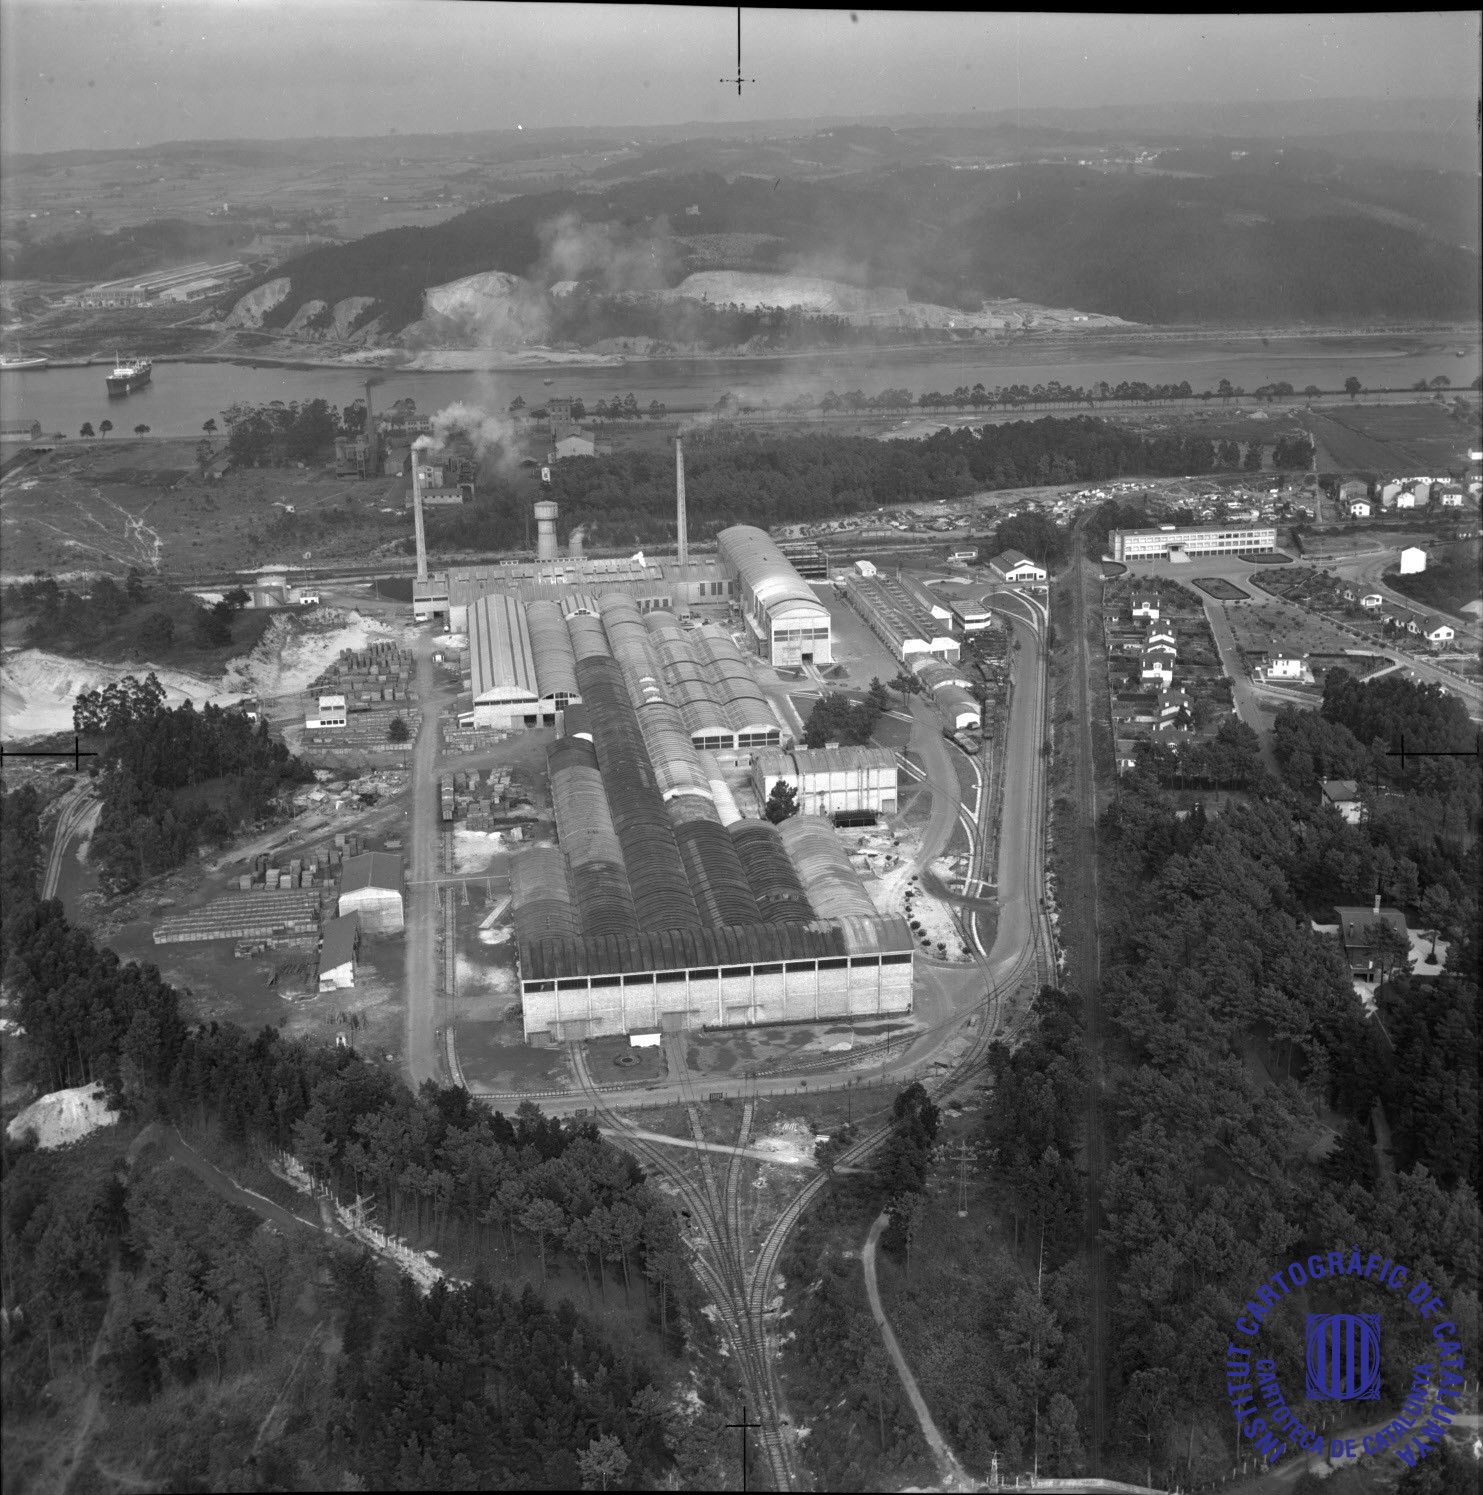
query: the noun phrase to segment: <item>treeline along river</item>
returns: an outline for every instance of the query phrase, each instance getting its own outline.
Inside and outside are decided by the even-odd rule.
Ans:
[[[1062,384],[1089,388],[1101,381],[1176,385],[1187,380],[1196,392],[1216,388],[1222,378],[1248,391],[1279,382],[1338,391],[1352,374],[1368,388],[1409,390],[1418,379],[1446,375],[1455,389],[1468,386],[1481,370],[1479,336],[1437,332],[1258,338],[1212,337],[1036,336],[946,347],[856,350],[775,358],[631,360],[620,365],[540,367],[496,372],[392,372],[373,394],[378,409],[409,396],[424,414],[461,400],[502,411],[519,395],[533,408],[550,394],[580,396],[590,409],[597,400],[634,393],[641,409],[656,399],[674,412],[712,408],[728,391],[741,399],[780,404],[801,395],[905,387],[915,395],[965,385]],[[37,419],[45,432],[75,436],[83,423],[109,419],[120,436],[142,423],[156,436],[192,437],[230,405],[324,398],[341,407],[363,396],[367,371],[340,367],[305,368],[204,361],[156,362],[151,383],[125,398],[108,398],[103,365],[0,374],[0,408],[6,421]]]

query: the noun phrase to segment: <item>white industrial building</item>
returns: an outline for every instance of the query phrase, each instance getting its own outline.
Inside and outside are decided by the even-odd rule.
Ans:
[[[1406,547],[1400,552],[1399,573],[1403,575],[1422,572],[1426,569],[1427,561],[1427,553],[1422,547]]]
[[[765,803],[777,783],[785,783],[796,792],[799,812],[811,815],[830,815],[844,811],[871,811],[884,814],[896,813],[898,794],[898,768],[895,754],[888,748],[855,746],[834,748],[761,751],[754,757],[752,775],[758,798]]]
[[[346,858],[343,864],[338,909],[339,916],[358,915],[361,929],[373,933],[400,933],[404,926],[403,897],[403,869],[401,857],[390,853],[371,852]]]
[[[348,722],[348,710],[345,695],[319,695],[316,713],[311,716],[306,714],[305,726],[306,730],[316,730],[328,728],[345,728]]]
[[[720,562],[726,578],[735,582],[735,596],[757,652],[772,665],[828,664],[833,662],[830,612],[766,532],[753,526],[739,525],[722,530],[717,537]]]
[[[1001,581],[1017,584],[1043,582],[1047,579],[1047,570],[1016,550],[1006,550],[992,558],[989,563],[990,572]]]
[[[1226,524],[1179,529],[1174,527],[1132,530],[1114,530],[1111,535],[1114,560],[1121,562],[1165,558],[1175,562],[1196,555],[1263,553],[1276,550],[1276,526],[1235,527]]]

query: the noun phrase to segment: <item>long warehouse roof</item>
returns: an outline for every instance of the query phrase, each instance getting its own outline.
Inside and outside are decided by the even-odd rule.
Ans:
[[[518,599],[503,594],[491,593],[478,598],[469,608],[468,635],[470,641],[472,694],[475,702],[488,695],[522,693],[531,698],[539,698],[538,678],[524,606]]]
[[[809,612],[828,617],[828,610],[777,545],[765,531],[753,526],[737,525],[720,531],[717,537],[719,552],[723,563],[733,568],[745,586],[768,612]]]
[[[911,953],[916,946],[904,918],[852,918],[841,920],[692,929],[570,940],[546,938],[519,942],[521,980],[532,980],[730,966],[847,956],[853,954]]]

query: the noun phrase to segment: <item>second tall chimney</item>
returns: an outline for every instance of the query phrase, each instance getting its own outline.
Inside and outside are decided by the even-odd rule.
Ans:
[[[424,582],[428,579],[421,480],[421,465],[422,453],[414,448],[411,455],[412,459],[413,500],[417,569],[417,579]]]
[[[685,579],[685,571],[688,561],[688,543],[685,481],[682,444],[680,436],[675,437],[676,458],[677,548],[681,580]]]

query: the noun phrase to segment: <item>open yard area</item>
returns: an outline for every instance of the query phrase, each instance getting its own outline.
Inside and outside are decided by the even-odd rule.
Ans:
[[[187,576],[279,564],[369,558],[377,548],[411,533],[411,521],[404,516],[405,482],[399,475],[369,482],[326,475],[323,469],[244,469],[208,483],[196,467],[194,441],[110,438],[71,442],[8,476],[0,490],[0,539],[5,577],[18,580],[35,572],[106,571],[122,576],[132,565],[147,576],[158,571]]]
[[[1294,604],[1273,598],[1248,607],[1232,608],[1227,615],[1232,632],[1247,661],[1271,654],[1342,654],[1345,649],[1358,647],[1357,641],[1334,625],[1307,612]]]
[[[1223,601],[1240,601],[1247,600],[1250,594],[1230,581],[1220,577],[1202,577],[1194,579],[1193,585],[1213,598]]]
[[[1466,466],[1467,447],[1478,445],[1479,425],[1476,417],[1465,423],[1453,418],[1448,408],[1428,401],[1411,404],[1333,406],[1307,414],[1308,427],[1318,444],[1318,466],[1321,471],[1414,475],[1438,475]]]

